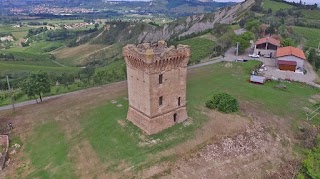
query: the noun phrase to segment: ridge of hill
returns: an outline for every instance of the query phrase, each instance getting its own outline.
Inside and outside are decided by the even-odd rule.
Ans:
[[[215,23],[230,24],[236,22],[241,14],[247,10],[254,4],[255,0],[248,0],[244,2],[236,4],[236,5],[223,8],[213,13],[207,14],[201,14],[189,16],[185,18],[160,26],[143,23],[119,22],[111,22],[106,25],[103,34],[100,34],[100,37],[92,40],[89,42],[96,44],[106,44],[110,45],[114,43],[119,43],[123,44],[130,43],[155,42],[161,40],[168,40],[176,38],[181,38],[189,35],[201,33],[214,28]]]

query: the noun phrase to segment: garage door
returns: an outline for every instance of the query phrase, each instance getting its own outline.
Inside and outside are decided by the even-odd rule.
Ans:
[[[291,71],[295,71],[297,64],[295,61],[290,61],[278,60],[278,66],[280,70]]]
[[[291,71],[295,71],[296,67],[296,65],[291,65],[279,64],[279,68],[280,70]]]

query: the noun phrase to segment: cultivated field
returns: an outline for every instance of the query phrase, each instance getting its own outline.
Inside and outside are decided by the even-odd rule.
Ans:
[[[64,67],[58,66],[60,67],[54,66],[47,66],[32,65],[32,62],[25,62],[21,64],[20,62],[12,62],[0,61],[0,75],[3,76],[7,74],[22,74],[26,73],[37,72],[41,70],[50,73],[54,73],[58,74],[65,73],[72,73],[76,72],[80,70],[80,68],[74,67]]]
[[[208,57],[212,54],[214,47],[214,41],[204,38],[195,37],[190,39],[179,41],[176,43],[180,44],[189,45],[191,49],[192,53],[190,59],[190,63],[195,63],[193,62],[199,61]]]
[[[302,10],[302,12],[304,16],[304,18],[309,19],[311,19],[320,20],[320,10]]]
[[[77,65],[82,65],[90,61],[90,60],[99,59],[107,59],[108,57],[112,57],[118,54],[119,52],[120,46],[118,49],[114,50],[110,46],[95,44],[96,45],[90,44],[86,44],[75,47],[68,47],[60,49],[56,51],[52,52],[60,63],[72,66]],[[95,56],[99,56],[99,58],[94,58]]]
[[[281,9],[289,9],[294,7],[288,4],[274,1],[270,0],[264,0],[263,3],[263,7],[265,10],[269,10],[267,9],[271,8],[273,12],[277,11]]]
[[[134,176],[138,178],[159,177],[169,174],[177,178],[188,176],[227,178],[246,177],[268,177],[287,161],[295,159],[293,148],[295,139],[294,131],[299,127],[307,125],[305,121],[306,112],[313,109],[313,101],[320,101],[319,90],[297,83],[283,83],[288,87],[286,91],[274,88],[277,82],[270,82],[263,85],[256,85],[248,82],[250,72],[256,64],[255,60],[245,63],[220,63],[200,68],[189,70],[188,74],[187,93],[189,120],[155,135],[147,136],[125,119],[128,102],[126,98],[127,91],[126,82],[122,82],[86,90],[70,95],[47,101],[43,103],[19,108],[14,115],[9,111],[0,111],[0,119],[4,126],[10,119],[15,127],[11,135],[20,136],[24,145],[19,153],[11,159],[12,164],[5,171],[4,175],[13,178],[91,178],[130,178]],[[214,92],[228,92],[240,100],[240,112],[228,115],[206,109],[204,104]],[[320,124],[320,117],[314,119],[311,123]]]
[[[299,34],[303,36],[307,41],[308,42],[304,45],[308,47],[318,48],[318,47],[320,40],[320,29],[312,28],[302,27],[294,26],[294,32]]]

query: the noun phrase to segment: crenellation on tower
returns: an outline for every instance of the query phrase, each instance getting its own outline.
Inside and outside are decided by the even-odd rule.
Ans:
[[[190,50],[189,46],[183,45],[179,45],[176,47],[173,46],[167,47],[167,43],[164,41],[160,41],[155,44],[145,43],[137,45],[128,44],[123,50],[123,55],[126,59],[127,65],[137,69],[145,70],[150,73],[156,73],[163,70],[167,69],[171,69],[181,67],[186,67],[190,56]]]
[[[149,134],[154,134],[175,124],[183,121],[188,118],[186,108],[186,84],[187,66],[191,52],[189,46],[184,45],[172,46],[168,47],[166,41],[161,41],[152,44],[146,43],[135,45],[129,44],[123,48],[123,55],[125,59],[127,67],[128,92],[129,102],[129,106],[127,118],[129,120]]]

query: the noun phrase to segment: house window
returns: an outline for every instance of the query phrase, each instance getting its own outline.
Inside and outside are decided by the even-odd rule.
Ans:
[[[159,105],[160,107],[163,103],[163,96],[160,96],[159,99]]]
[[[178,100],[178,106],[182,105],[181,104],[181,97],[179,97]]]
[[[160,74],[159,77],[159,84],[162,84],[163,82],[163,74]]]

